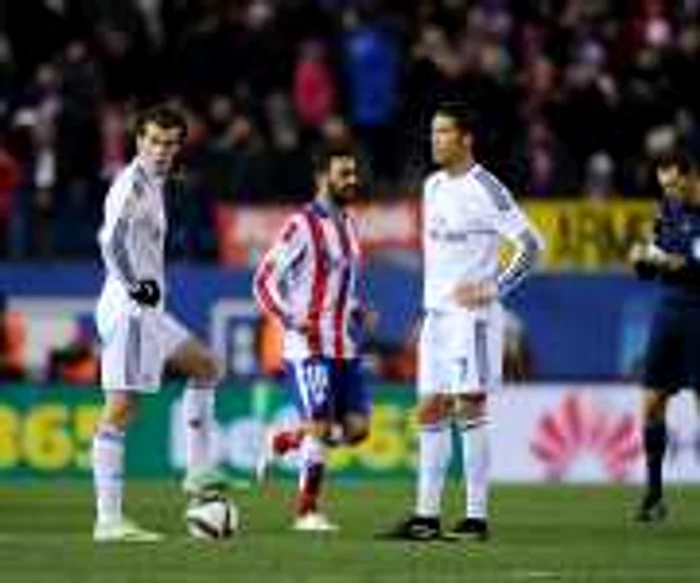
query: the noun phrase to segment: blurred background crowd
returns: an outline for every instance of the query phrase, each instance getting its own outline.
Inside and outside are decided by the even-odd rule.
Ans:
[[[429,116],[437,100],[466,97],[478,113],[482,155],[519,195],[530,197],[640,197],[654,195],[649,161],[680,141],[697,154],[700,150],[700,89],[694,76],[700,69],[700,0],[1,0],[0,5],[0,258],[91,257],[95,252],[94,241],[105,185],[131,156],[129,134],[135,108],[157,100],[179,103],[187,112],[190,128],[182,173],[175,182],[173,250],[181,256],[205,260],[217,257],[212,211],[217,202],[258,204],[300,201],[310,194],[310,155],[320,140],[354,142],[368,168],[368,197],[387,199],[414,196],[428,165],[426,146]]]
[[[253,311],[242,314],[229,304],[250,302],[249,272],[288,208],[311,196],[311,155],[322,142],[354,145],[368,181],[361,196],[372,203],[356,208],[368,265],[369,294],[382,318],[367,347],[378,377],[411,381],[415,372],[415,342],[420,292],[418,205],[421,180],[430,169],[429,122],[438,101],[465,99],[476,111],[479,157],[520,196],[549,241],[541,272],[509,300],[506,369],[507,379],[628,379],[643,347],[652,293],[621,271],[630,243],[644,234],[653,219],[654,158],[680,144],[700,156],[700,0],[0,0],[0,378],[37,378],[89,383],[97,379],[96,346],[91,314],[100,276],[95,241],[106,187],[133,154],[132,132],[136,111],[157,101],[177,104],[186,114],[189,130],[181,166],[169,185],[169,254],[178,261],[171,300],[175,312],[216,347],[233,376],[273,372],[279,368],[279,334]]]

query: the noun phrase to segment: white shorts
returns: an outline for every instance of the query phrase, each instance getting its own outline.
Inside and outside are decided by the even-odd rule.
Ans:
[[[494,305],[486,310],[450,312],[427,311],[420,334],[418,371],[418,396],[437,394],[466,394],[492,391],[500,386],[502,375],[503,343],[503,308],[499,305]]]
[[[171,315],[162,311],[144,309],[125,313],[112,319],[108,328],[99,326],[102,343],[101,360],[101,383],[104,391],[120,390],[144,392],[156,392],[160,386],[164,364],[184,342],[191,338],[191,333]]]

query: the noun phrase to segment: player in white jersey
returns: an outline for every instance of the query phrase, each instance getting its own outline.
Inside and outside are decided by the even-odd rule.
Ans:
[[[272,458],[298,449],[300,453],[300,480],[294,529],[309,531],[324,531],[337,529],[317,507],[324,474],[327,445],[359,444],[368,435],[370,399],[361,378],[358,351],[359,336],[366,313],[360,306],[356,290],[359,273],[359,246],[353,222],[346,209],[358,189],[358,162],[351,150],[330,148],[317,157],[315,175],[317,190],[313,201],[291,216],[274,245],[262,260],[255,276],[253,289],[260,308],[278,319],[284,326],[284,355],[290,387],[303,424],[297,428],[271,432],[259,459],[258,474],[261,479]]]
[[[220,376],[220,367],[208,349],[190,334],[186,328],[164,310],[165,290],[164,257],[166,217],[163,199],[166,179],[185,137],[186,123],[181,114],[167,107],[157,106],[143,113],[137,123],[137,156],[117,177],[108,192],[104,206],[104,221],[98,235],[106,276],[95,314],[101,345],[101,384],[106,396],[104,406],[93,441],[93,469],[97,511],[94,533],[95,541],[157,541],[162,535],[143,529],[125,518],[122,513],[125,432],[136,407],[140,393],[156,391],[161,381],[161,374],[166,361],[189,379],[183,398],[185,447],[188,473],[183,484],[188,495],[197,496],[224,487],[222,479],[210,465],[209,438],[213,423],[214,391]]]
[[[414,513],[388,534],[393,538],[430,540],[442,537],[440,517],[442,491],[451,456],[451,425],[455,423],[461,435],[465,487],[465,515],[452,530],[453,534],[485,540],[488,535],[487,512],[488,473],[487,394],[500,385],[503,351],[503,314],[500,300],[532,269],[543,246],[540,235],[516,204],[507,188],[474,159],[472,126],[466,109],[461,104],[445,104],[438,109],[432,120],[432,156],[441,169],[428,177],[423,186],[424,318],[420,337],[418,392],[419,446],[417,500]],[[502,238],[515,243],[516,251],[509,265],[499,271],[499,248]]]

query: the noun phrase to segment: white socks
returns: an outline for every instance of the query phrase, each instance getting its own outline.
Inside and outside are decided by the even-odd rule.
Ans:
[[[124,474],[124,432],[111,424],[101,421],[93,438],[92,461],[98,523],[116,522],[122,519],[122,509]],[[207,469],[213,460],[210,450],[211,434],[213,430],[215,385],[194,385],[191,380],[184,393],[183,401],[184,433],[187,470]]]
[[[122,520],[123,475],[124,469],[124,433],[112,425],[103,422],[98,427],[93,439],[93,472],[97,511],[97,522],[102,524]]]
[[[487,519],[487,506],[489,479],[489,455],[487,423],[485,419],[461,422],[460,429],[462,440],[464,477],[466,489],[465,504],[466,518]]]
[[[301,516],[318,511],[319,500],[324,480],[326,448],[324,444],[317,436],[307,435],[303,439],[300,448],[300,462],[299,489],[297,499],[297,515]]]
[[[418,486],[417,499],[415,511],[416,515],[424,517],[440,517],[442,494],[452,454],[452,438],[450,421],[445,420],[434,425],[424,426],[419,431]],[[467,518],[487,519],[489,476],[488,426],[485,419],[473,421],[462,421],[459,425],[462,442],[464,480],[466,489],[465,500],[465,514]]]
[[[415,514],[422,517],[439,517],[444,484],[452,453],[452,436],[450,423],[445,420],[432,425],[424,425],[419,428],[418,489]]]
[[[194,384],[198,381],[189,380],[183,395],[183,414],[186,471],[205,469],[212,465],[211,438],[213,430],[214,418],[215,390],[212,384],[206,385]]]

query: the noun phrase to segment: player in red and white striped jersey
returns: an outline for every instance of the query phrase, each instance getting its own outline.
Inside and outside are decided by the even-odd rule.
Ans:
[[[324,475],[326,447],[340,443],[356,445],[367,436],[370,407],[369,396],[362,382],[358,357],[359,342],[366,317],[357,295],[360,260],[359,244],[354,224],[346,209],[356,194],[359,185],[358,166],[355,156],[350,149],[327,149],[318,156],[315,169],[316,191],[314,199],[289,218],[275,243],[262,260],[254,279],[254,295],[261,309],[279,319],[284,327],[284,357],[290,384],[302,421],[300,429],[271,433],[259,460],[258,475],[262,477],[273,456],[299,449],[301,456],[300,485],[295,528],[299,530],[335,530],[336,526],[318,511],[318,499]]]

